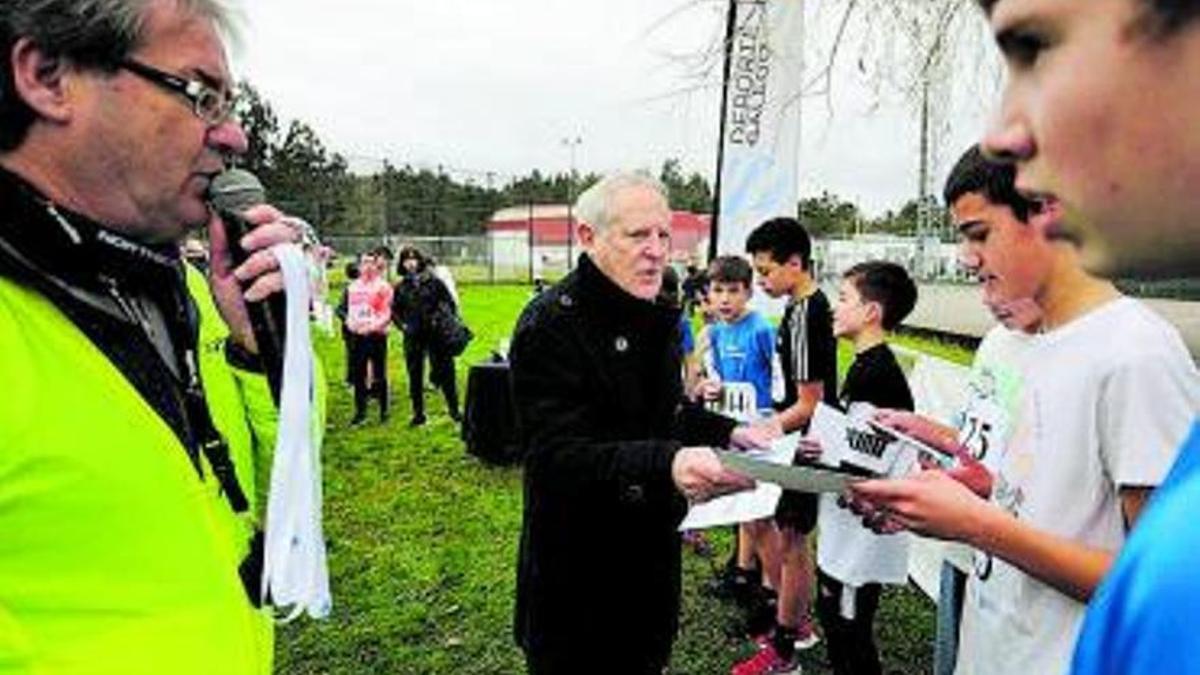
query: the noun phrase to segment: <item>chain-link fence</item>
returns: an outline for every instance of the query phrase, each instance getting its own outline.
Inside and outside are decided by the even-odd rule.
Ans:
[[[387,247],[394,255],[407,246],[413,246],[426,256],[449,268],[458,283],[532,283],[538,278],[553,282],[566,274],[575,251],[568,252],[566,245],[529,245],[529,239],[523,233],[505,233],[489,235],[457,236],[409,236],[398,234],[378,236],[327,236],[322,241],[333,248],[340,259],[352,258],[382,246]]]

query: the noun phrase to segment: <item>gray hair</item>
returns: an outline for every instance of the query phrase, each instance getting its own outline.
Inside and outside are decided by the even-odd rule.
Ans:
[[[577,219],[590,225],[598,231],[606,230],[614,218],[613,203],[616,195],[624,189],[643,187],[653,190],[662,196],[665,202],[668,198],[667,188],[660,180],[644,169],[634,171],[620,171],[607,175],[581,194],[574,205],[574,211]]]
[[[170,2],[183,13],[211,20],[219,33],[229,39],[236,35],[236,20],[226,0],[0,0],[0,54],[4,62],[0,66],[0,152],[12,151],[22,143],[36,116],[17,93],[10,61],[13,48],[19,39],[27,38],[49,56],[67,61],[75,68],[113,72],[119,63],[140,46],[144,40],[145,24],[151,10],[157,3]]]

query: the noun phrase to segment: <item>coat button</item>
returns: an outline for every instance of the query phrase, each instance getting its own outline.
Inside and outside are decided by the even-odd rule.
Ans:
[[[625,491],[625,501],[632,503],[641,503],[644,499],[644,488],[640,485],[635,484],[628,487]]]
[[[569,295],[564,294],[560,296],[559,302],[561,306],[567,308],[571,308],[574,304],[573,298]]]
[[[626,352],[629,348],[629,343],[627,339],[623,336],[618,336],[615,340],[615,344],[614,344],[616,351],[622,353]]]

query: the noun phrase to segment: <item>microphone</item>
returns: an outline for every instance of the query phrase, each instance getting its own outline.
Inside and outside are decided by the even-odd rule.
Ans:
[[[241,214],[250,207],[266,203],[266,194],[263,185],[253,173],[237,168],[228,169],[214,177],[208,189],[208,201],[224,222],[228,246],[235,266],[242,264],[249,256],[239,243],[241,238],[253,228]],[[249,319],[274,401],[279,406],[281,391],[286,318],[286,295],[282,292],[277,292],[260,301],[246,303]]]

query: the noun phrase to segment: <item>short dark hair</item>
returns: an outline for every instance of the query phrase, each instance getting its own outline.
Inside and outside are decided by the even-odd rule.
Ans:
[[[1139,25],[1148,34],[1156,38],[1165,38],[1170,37],[1200,17],[1200,4],[1193,0],[1141,0],[1145,6]]]
[[[397,258],[397,273],[403,276],[407,272],[404,267],[405,260],[412,259],[417,260],[417,272],[422,272],[426,269],[428,262],[424,255],[416,248],[410,245],[402,248],[399,252]]]
[[[753,282],[753,271],[749,263],[741,256],[726,255],[715,258],[710,265],[708,276],[710,282],[731,283],[739,283],[749,288]]]
[[[766,221],[753,230],[746,241],[746,252],[752,255],[762,252],[768,252],[776,263],[784,264],[793,256],[799,256],[805,270],[811,270],[811,238],[798,219],[789,217],[778,217]]]
[[[1143,16],[1139,18],[1140,28],[1147,29],[1150,34],[1161,38],[1170,36],[1200,17],[1200,4],[1193,0],[1138,0],[1143,6]],[[986,14],[990,16],[994,8],[1000,0],[976,0]]]
[[[350,262],[345,265],[344,271],[346,278],[349,280],[354,280],[360,277],[360,270],[357,262]]]
[[[76,69],[113,73],[127,56],[140,46],[145,36],[146,18],[153,3],[148,0],[3,0],[0,4],[0,135],[0,152],[12,151],[20,146],[36,118],[35,113],[17,93],[11,64],[12,50],[20,38],[27,38],[49,57],[61,59]],[[218,0],[176,0],[179,10],[212,20],[221,29],[231,33],[233,25],[229,10]]]
[[[892,262],[882,261],[868,261],[852,266],[843,274],[843,278],[851,282],[864,300],[878,303],[882,309],[881,327],[889,331],[894,330],[911,312],[916,304],[918,293],[916,285],[904,267]]]
[[[1009,206],[1016,218],[1023,222],[1027,222],[1030,215],[1036,212],[1037,206],[1034,202],[1022,196],[1015,187],[1016,168],[1012,164],[1002,163],[991,160],[986,157],[978,144],[971,146],[958,161],[948,176],[943,193],[946,206],[951,208],[963,196],[971,193],[978,194],[992,204]]]

